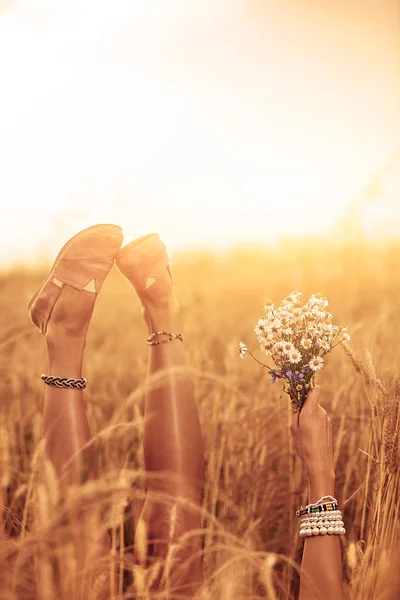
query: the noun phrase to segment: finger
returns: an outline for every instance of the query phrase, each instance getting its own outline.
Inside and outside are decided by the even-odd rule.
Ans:
[[[317,408],[319,403],[320,393],[320,386],[316,386],[314,389],[309,392],[306,400],[303,407],[303,410],[308,410]]]
[[[330,455],[333,459],[333,450],[332,431],[332,421],[330,417],[327,418],[328,424],[328,433],[329,447]]]
[[[292,431],[296,429],[298,427],[299,423],[299,412],[296,407],[292,402],[291,405],[292,414],[291,425],[291,429]]]

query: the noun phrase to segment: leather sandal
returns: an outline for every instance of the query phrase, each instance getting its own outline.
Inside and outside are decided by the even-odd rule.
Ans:
[[[52,267],[48,277],[30,301],[28,309],[31,320],[39,328],[42,333],[46,334],[48,322],[51,316],[52,311],[64,285],[70,286],[76,289],[98,294],[114,263],[115,257],[122,244],[123,238],[121,227],[114,225],[105,224],[90,227],[82,231],[70,239],[60,251]]]
[[[134,240],[119,251],[115,261],[118,268],[122,274],[126,276],[137,291],[144,291],[150,288],[153,284],[164,276],[166,269],[172,281],[172,275],[166,248],[158,234],[153,233]]]

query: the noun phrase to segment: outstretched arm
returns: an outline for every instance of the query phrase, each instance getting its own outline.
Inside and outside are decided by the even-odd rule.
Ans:
[[[314,503],[324,496],[334,496],[335,478],[332,453],[332,426],[331,421],[325,410],[319,404],[320,388],[316,387],[309,395],[301,412],[293,414],[291,429],[296,450],[302,460],[307,472],[309,483],[309,503]],[[317,535],[305,538],[301,571],[299,600],[343,600],[342,580],[343,582],[340,535]]]

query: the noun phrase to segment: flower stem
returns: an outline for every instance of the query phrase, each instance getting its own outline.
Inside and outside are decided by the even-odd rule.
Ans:
[[[259,364],[264,368],[267,368],[271,370],[271,366],[270,368],[269,366],[264,364],[260,361],[248,350],[247,349],[247,354],[248,354]]]
[[[343,338],[342,340],[341,340],[335,344],[331,347],[331,350],[341,344],[344,340]]]

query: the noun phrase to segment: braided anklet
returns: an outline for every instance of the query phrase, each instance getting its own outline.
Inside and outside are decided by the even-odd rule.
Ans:
[[[82,390],[86,387],[87,381],[85,378],[76,379],[63,377],[48,376],[42,373],[41,378],[47,385],[54,387],[61,388],[68,388],[73,389]]]
[[[182,343],[183,341],[183,337],[181,333],[171,333],[163,331],[158,331],[153,333],[148,337],[147,342],[148,346],[153,346],[170,342],[175,339],[179,339]],[[167,336],[167,339],[159,340],[155,340],[156,336],[162,336],[160,335]]]

